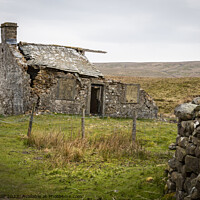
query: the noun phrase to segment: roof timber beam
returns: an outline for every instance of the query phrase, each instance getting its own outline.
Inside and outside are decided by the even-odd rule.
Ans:
[[[99,53],[108,53],[106,51],[98,50],[84,49],[80,50],[86,52]]]
[[[98,50],[87,49],[78,47],[67,46],[59,45],[49,44],[51,45],[47,44],[42,44],[28,43],[19,41],[21,42],[18,44],[23,45],[34,45],[49,46],[57,46],[69,48],[74,49],[81,52],[85,52],[100,53],[108,53],[106,51]]]

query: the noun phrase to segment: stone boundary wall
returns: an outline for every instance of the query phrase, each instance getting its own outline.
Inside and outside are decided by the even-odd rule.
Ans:
[[[182,104],[175,108],[175,114],[178,118],[178,133],[175,144],[170,147],[176,150],[173,158],[168,161],[169,166],[169,170],[167,184],[167,193],[176,193],[176,200],[195,200],[200,199],[200,97],[196,97],[191,103]]]

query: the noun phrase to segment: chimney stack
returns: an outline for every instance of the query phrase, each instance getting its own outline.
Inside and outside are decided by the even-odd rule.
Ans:
[[[7,22],[2,24],[1,25],[1,42],[4,43],[13,44],[17,44],[17,23]]]

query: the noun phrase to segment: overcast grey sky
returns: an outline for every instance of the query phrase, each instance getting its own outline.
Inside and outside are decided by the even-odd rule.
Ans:
[[[0,22],[18,22],[18,41],[76,46],[86,48],[105,50],[108,54],[99,54],[87,53],[87,57],[93,62],[119,62],[117,61],[132,62],[163,61],[183,61],[200,60],[200,0],[0,0]]]

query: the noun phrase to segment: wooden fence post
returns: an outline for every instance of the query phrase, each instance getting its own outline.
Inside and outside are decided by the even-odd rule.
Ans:
[[[82,131],[82,139],[85,138],[85,109],[83,106],[82,113],[81,123]]]
[[[133,114],[133,120],[132,133],[132,140],[135,141],[136,139],[136,112],[134,109]]]
[[[33,103],[31,117],[30,118],[28,131],[27,136],[30,137],[32,128],[33,118],[34,113],[35,109],[35,103]]]

